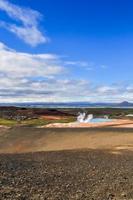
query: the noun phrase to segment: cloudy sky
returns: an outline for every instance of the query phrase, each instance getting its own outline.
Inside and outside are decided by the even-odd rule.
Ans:
[[[133,102],[133,11],[133,4],[132,0],[81,0],[76,1],[68,0],[7,0],[0,0],[0,102],[52,102],[78,101],[101,102],[118,102],[127,100]]]

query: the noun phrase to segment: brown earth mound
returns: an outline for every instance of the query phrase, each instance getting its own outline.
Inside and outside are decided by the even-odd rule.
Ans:
[[[124,146],[129,147],[127,146],[133,147],[133,129],[105,128],[89,128],[91,129],[85,128],[63,128],[65,129],[61,128],[60,129],[56,128],[44,128],[34,128],[28,127],[30,128],[22,127],[18,127],[16,128],[12,128],[5,131],[4,130],[4,135],[1,135],[0,140],[0,153],[18,153],[29,152],[44,151],[48,151],[78,149],[115,149],[115,148],[120,146]]]

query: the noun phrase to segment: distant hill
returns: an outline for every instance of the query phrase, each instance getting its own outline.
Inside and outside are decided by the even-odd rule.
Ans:
[[[118,104],[117,105],[121,107],[132,107],[133,105],[133,103],[131,103],[127,101],[124,101]]]
[[[0,103],[0,107],[3,106],[7,106],[7,107],[11,106],[20,107],[41,108],[79,108],[96,107],[115,107],[113,108],[122,107],[133,107],[133,103],[126,101],[122,101],[124,102],[117,103],[113,103],[107,102],[109,103],[99,102],[94,103],[92,102],[63,102],[65,103],[61,102],[52,103],[46,102],[35,102],[19,103]]]

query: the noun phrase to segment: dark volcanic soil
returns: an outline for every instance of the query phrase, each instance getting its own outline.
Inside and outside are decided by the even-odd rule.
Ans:
[[[109,151],[103,150],[74,150],[70,151],[65,151],[33,153],[21,154],[0,154],[0,199],[3,200],[72,200],[115,200],[129,200],[133,199],[133,152],[127,151],[121,151],[117,154],[113,154]]]

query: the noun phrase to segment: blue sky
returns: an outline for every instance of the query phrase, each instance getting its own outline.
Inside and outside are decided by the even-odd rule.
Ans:
[[[29,0],[25,1],[21,0],[0,0],[0,102],[39,101],[43,102],[69,101],[116,102],[127,100],[133,102],[133,61],[132,57],[133,51],[133,0],[80,0],[76,1],[64,0]]]

